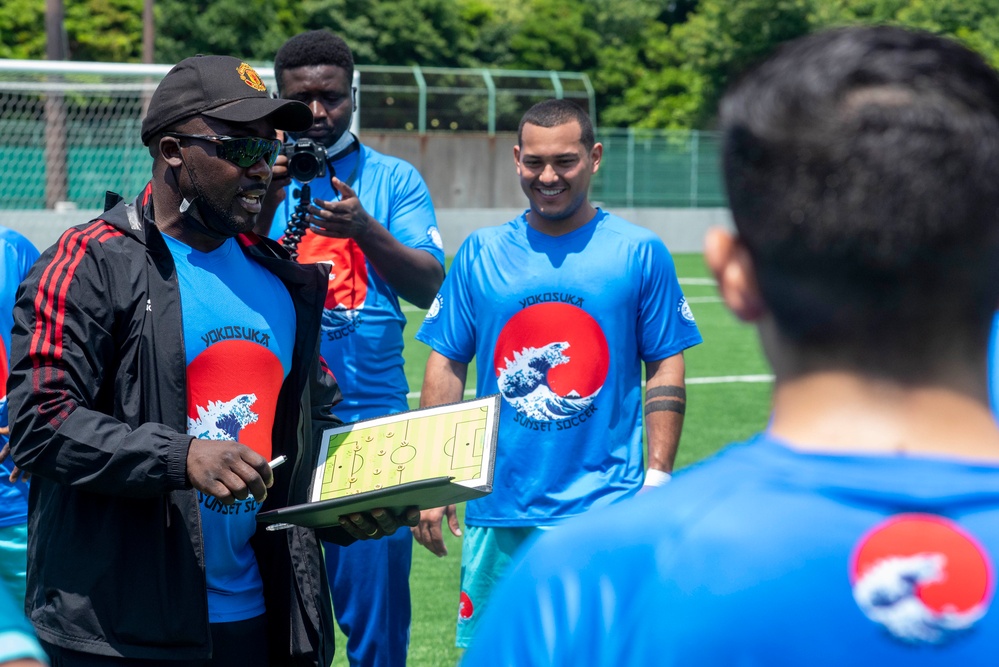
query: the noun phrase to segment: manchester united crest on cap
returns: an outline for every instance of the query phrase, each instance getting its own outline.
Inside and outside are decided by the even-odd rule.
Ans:
[[[869,619],[881,625],[895,638],[912,644],[940,644],[960,632],[970,629],[987,611],[992,600],[995,579],[990,559],[979,542],[953,521],[936,515],[913,513],[894,516],[880,523],[860,539],[854,549],[850,567],[850,578],[856,602]]]
[[[242,62],[237,70],[241,78],[247,85],[256,90],[261,91],[265,91],[266,87],[254,69],[249,64]]]

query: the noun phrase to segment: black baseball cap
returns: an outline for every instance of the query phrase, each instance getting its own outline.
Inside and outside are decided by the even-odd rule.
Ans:
[[[307,105],[297,101],[271,98],[258,74],[251,66],[235,57],[199,55],[185,59],[173,67],[161,81],[154,92],[141,128],[141,138],[145,146],[157,134],[182,120],[198,115],[202,115],[237,123],[248,123],[267,117],[277,129],[295,132],[308,130],[313,122],[313,116]]]

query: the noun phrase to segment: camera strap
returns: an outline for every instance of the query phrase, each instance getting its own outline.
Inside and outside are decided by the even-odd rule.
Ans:
[[[327,157],[327,171],[333,176],[340,178],[335,169],[333,163],[343,159],[354,152],[359,152],[360,146],[360,142],[352,133],[348,133],[353,139],[348,146],[335,154]],[[358,155],[350,174],[346,179],[339,179],[350,187],[354,188],[354,182],[357,176],[361,160],[360,155]]]
[[[327,162],[335,162],[345,157],[355,151],[359,150],[359,141],[355,135],[350,131],[346,131],[332,146],[328,148]]]

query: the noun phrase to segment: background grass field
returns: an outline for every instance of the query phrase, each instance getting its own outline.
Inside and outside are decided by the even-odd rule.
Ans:
[[[724,307],[699,254],[674,255],[678,275],[705,342],[686,352],[687,410],[677,463],[680,468],[710,455],[726,443],[744,438],[763,427],[768,417],[771,385],[766,379],[769,373],[753,329],[737,321]],[[414,541],[413,565],[410,579],[414,606],[408,667],[439,667],[455,665],[461,653],[454,646],[460,564],[460,541],[444,529],[450,555],[439,559]],[[411,390],[410,406],[416,407],[429,348],[413,338],[423,319],[424,312],[407,305],[406,350],[406,370]],[[338,632],[335,667],[346,667],[345,637]],[[468,388],[474,390],[474,363],[470,366]]]

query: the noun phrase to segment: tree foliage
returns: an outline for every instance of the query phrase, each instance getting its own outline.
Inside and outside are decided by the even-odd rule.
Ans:
[[[156,62],[170,63],[196,53],[231,54],[256,62],[269,62],[287,37],[307,29],[327,28],[345,37],[360,64],[407,65],[585,71],[595,86],[600,124],[676,128],[710,127],[718,99],[732,77],[783,41],[829,26],[882,23],[910,26],[953,37],[982,53],[993,66],[999,66],[999,0],[558,0],[229,0],[156,0]],[[136,63],[141,58],[142,0],[78,0],[65,4],[65,37],[72,59]],[[0,58],[45,58],[45,3],[40,0],[4,0],[0,5]]]
[[[37,0],[5,0],[0,5],[0,57],[7,59],[40,59],[45,57],[45,49],[46,43],[44,3]]]

